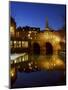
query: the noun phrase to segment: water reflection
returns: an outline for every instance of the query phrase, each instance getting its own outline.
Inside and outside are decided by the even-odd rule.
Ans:
[[[64,61],[60,59],[58,55],[52,55],[51,57],[45,56],[40,56],[39,58],[40,62],[38,62],[42,69],[48,70],[52,70],[56,69],[60,70],[61,69],[65,69],[65,65]]]
[[[65,61],[63,57],[61,60],[61,56],[57,54],[53,55],[45,55],[47,56],[43,55],[30,55],[26,53],[25,54],[21,56],[16,58],[15,60],[11,60],[11,67],[10,74],[11,78],[10,76],[11,80],[11,85],[13,85],[13,80],[15,83],[15,79],[16,80],[18,76],[17,75],[18,72],[23,73],[27,73],[38,72],[45,71],[43,72],[49,71],[53,72],[53,73],[58,70],[59,71],[63,71],[63,73],[61,77],[63,77],[64,79],[65,75]]]

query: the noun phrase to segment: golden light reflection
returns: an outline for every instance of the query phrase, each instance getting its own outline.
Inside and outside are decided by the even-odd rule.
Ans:
[[[23,56],[22,61],[26,61],[25,60]]]
[[[15,76],[15,69],[13,67],[10,71],[10,76],[13,77]]]
[[[58,69],[64,69],[65,67],[64,61],[60,59],[59,59],[58,55],[54,55],[49,59],[51,60],[47,60],[47,58],[43,57],[43,59],[42,61],[41,59],[39,64],[41,68],[47,70],[56,69],[60,68]]]
[[[15,63],[17,63],[16,59],[14,62]]]

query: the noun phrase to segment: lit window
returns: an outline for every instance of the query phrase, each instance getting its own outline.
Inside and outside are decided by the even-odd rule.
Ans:
[[[22,44],[24,44],[24,41],[22,41]]]
[[[19,47],[21,47],[21,41],[19,41]]]
[[[16,41],[14,41],[14,44],[16,44]]]
[[[24,47],[24,41],[22,41],[22,47]]]
[[[27,48],[28,46],[28,42],[26,41],[22,41],[22,47],[23,47]]]
[[[14,62],[15,63],[17,63],[16,59]]]
[[[30,37],[30,34],[28,34],[28,37]]]
[[[25,47],[28,47],[28,42],[26,40],[25,45]]]
[[[13,35],[14,35],[14,27],[11,26],[10,29],[10,34]]]
[[[16,41],[14,41],[14,48],[16,48]]]
[[[22,61],[24,61],[25,60],[23,56]]]

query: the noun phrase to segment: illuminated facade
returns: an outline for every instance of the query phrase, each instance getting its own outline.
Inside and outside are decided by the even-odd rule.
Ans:
[[[61,34],[59,29],[59,31],[55,31],[50,28],[49,27],[48,20],[46,17],[46,25],[45,30],[41,31],[43,30],[40,31],[40,28],[26,26],[24,27],[18,27],[16,30],[16,24],[14,20],[11,20],[10,27],[11,40],[10,43],[11,48],[11,52],[17,52],[15,53],[21,52],[25,52],[25,51],[29,52],[29,50],[32,54],[35,50],[35,52],[40,51],[41,54],[50,53],[56,53],[60,50],[65,49],[65,36],[63,32],[61,31],[65,31],[63,30],[60,31],[62,32]],[[47,51],[52,51],[50,52],[45,52]],[[38,49],[33,49],[36,48]]]
[[[31,42],[32,50],[30,50],[34,52],[33,50],[34,50],[34,48],[38,48],[39,45],[39,49],[36,50],[36,49],[35,49],[35,52],[37,52],[37,50],[40,50],[40,52],[41,54],[57,54],[58,53],[58,51],[62,51],[62,50],[65,50],[65,33],[64,33],[65,31],[64,30],[58,30],[58,31],[55,31],[50,28],[49,28],[48,19],[46,19],[46,27],[45,27],[45,30],[42,31],[40,31],[40,33],[37,34],[37,39],[36,40],[34,40]],[[60,32],[61,31],[61,33]],[[35,45],[37,45],[35,46]],[[64,31],[64,32],[63,31]],[[63,35],[62,34],[63,34]],[[37,47],[36,47],[37,46]]]
[[[10,22],[10,35],[11,37],[15,37],[16,35],[16,24],[15,20],[11,17]]]
[[[16,24],[13,18],[11,18],[10,23],[10,43],[11,53],[19,53],[23,52],[28,51],[28,50],[30,46],[28,45],[30,45],[30,41],[33,41],[31,40],[36,39],[37,35],[37,33],[41,32],[40,31],[40,28],[32,27],[26,26],[22,28],[23,27],[20,27],[16,28]]]

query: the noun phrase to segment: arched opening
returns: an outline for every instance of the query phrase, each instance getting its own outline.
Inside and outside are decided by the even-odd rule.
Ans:
[[[46,42],[45,46],[46,50],[46,55],[52,55],[53,53],[53,46],[50,44],[52,43]]]
[[[40,47],[38,43],[34,43],[33,46],[33,54],[39,55],[40,53]]]
[[[65,49],[66,47],[66,43],[62,42],[59,43],[62,49],[62,51],[63,51],[67,50]]]

